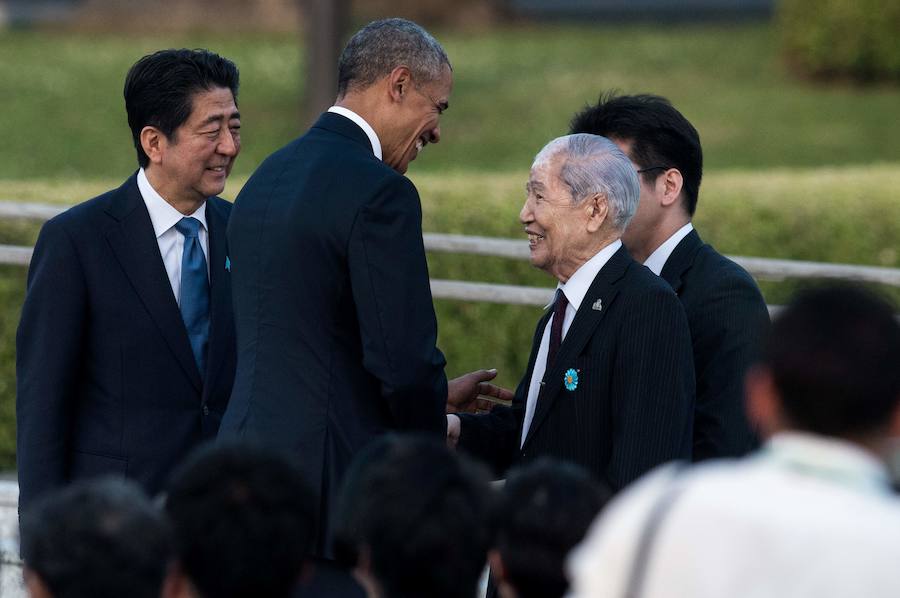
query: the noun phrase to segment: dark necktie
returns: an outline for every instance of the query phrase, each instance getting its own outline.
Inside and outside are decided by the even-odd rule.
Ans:
[[[554,307],[554,312],[551,329],[545,374],[549,372],[553,365],[562,340],[562,330],[566,309],[569,303],[562,289],[558,289],[557,295]]]
[[[205,375],[206,358],[209,330],[209,285],[206,262],[198,235],[200,223],[196,218],[184,217],[174,226],[184,237],[184,245],[182,257],[180,309],[192,349],[201,377]]]

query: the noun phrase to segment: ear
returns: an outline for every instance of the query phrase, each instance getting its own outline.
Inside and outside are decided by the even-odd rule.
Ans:
[[[389,94],[392,100],[396,102],[402,102],[404,96],[411,91],[412,79],[410,69],[406,66],[402,65],[394,68],[388,76]]]
[[[163,583],[161,598],[193,598],[197,595],[191,583],[188,579],[182,567],[177,563],[173,563],[169,567]]]
[[[898,404],[893,413],[890,419],[890,424],[889,435],[892,437],[900,438],[900,404]]]
[[[352,572],[354,579],[363,587],[368,597],[376,597],[381,595],[377,582],[373,576],[371,570],[371,551],[368,546],[363,545],[358,550],[358,556],[356,565]]]
[[[585,200],[585,209],[588,217],[587,226],[588,231],[593,233],[600,229],[607,219],[609,210],[609,203],[607,197],[603,194],[599,193]]]
[[[152,126],[146,126],[141,130],[140,137],[141,146],[152,164],[161,164],[163,151],[168,143],[168,140],[160,130]]]
[[[784,427],[784,422],[779,395],[770,370],[762,366],[757,365],[750,368],[745,378],[746,407],[749,420],[755,425],[765,439]]]
[[[38,574],[28,567],[26,565],[23,572],[23,578],[24,584],[30,598],[52,598],[52,594]]]
[[[505,568],[499,550],[495,549],[488,550],[488,563],[491,575],[494,581],[498,586],[504,582],[506,578]]]
[[[683,177],[680,171],[675,168],[670,168],[661,176],[657,180],[657,185],[662,186],[661,203],[662,207],[668,207],[679,201],[683,185]]]

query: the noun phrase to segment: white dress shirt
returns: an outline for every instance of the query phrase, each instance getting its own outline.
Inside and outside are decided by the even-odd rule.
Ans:
[[[622,245],[621,240],[617,239],[579,267],[566,283],[559,283],[557,287],[564,293],[568,301],[562,328],[562,340],[564,340],[568,330],[586,294],[598,273],[611,257]],[[549,339],[552,323],[555,316],[551,316],[545,327],[536,358],[528,391],[520,447],[523,445],[533,419],[536,407],[537,399],[545,372],[547,356],[549,349]]]
[[[160,196],[147,179],[144,169],[140,168],[137,177],[137,184],[150,216],[163,262],[176,300],[180,307],[180,286],[182,258],[184,243],[184,237],[174,226],[185,216]],[[205,213],[205,201],[190,217],[196,218],[201,224],[198,235],[207,265],[207,274],[209,277],[209,265],[208,234]]]
[[[897,556],[900,552],[900,498],[891,492],[886,467],[873,455],[850,442],[795,432],[784,432],[773,437],[758,454],[739,460],[707,461],[676,477],[668,465],[644,477],[614,500],[569,557],[568,569],[572,580],[571,597],[618,598],[624,595],[634,561],[636,546],[652,509],[677,483],[682,489],[663,516],[649,550],[641,598],[763,598],[780,597],[803,598],[892,598],[900,596],[900,575],[897,570]]]
[[[327,112],[336,113],[349,119],[359,126],[365,133],[369,139],[372,147],[373,152],[376,158],[382,161],[382,148],[378,137],[374,130],[365,119],[356,113],[346,108],[339,106],[331,106]]]
[[[659,277],[666,262],[680,241],[690,233],[693,229],[692,223],[688,222],[671,236],[650,255],[643,264]]]

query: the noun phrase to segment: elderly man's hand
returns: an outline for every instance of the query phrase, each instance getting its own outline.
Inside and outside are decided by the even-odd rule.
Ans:
[[[511,401],[515,393],[511,391],[487,382],[497,377],[497,369],[472,371],[457,378],[448,381],[447,413],[469,412],[470,413],[490,411],[496,401]]]

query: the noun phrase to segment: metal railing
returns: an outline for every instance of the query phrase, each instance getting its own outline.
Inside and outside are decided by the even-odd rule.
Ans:
[[[756,278],[765,280],[802,279],[826,279],[873,283],[900,287],[900,269],[883,267],[737,256],[727,256],[743,267]],[[536,287],[452,280],[432,279],[431,284],[433,296],[438,299],[445,299],[536,306],[544,306],[552,299],[552,287]],[[529,253],[527,242],[522,240],[448,234],[424,233],[424,243],[427,251],[527,260]],[[13,218],[44,221],[64,211],[68,206],[24,202],[0,201],[0,219]],[[30,261],[33,248],[0,244],[0,264],[8,264],[26,266]]]

